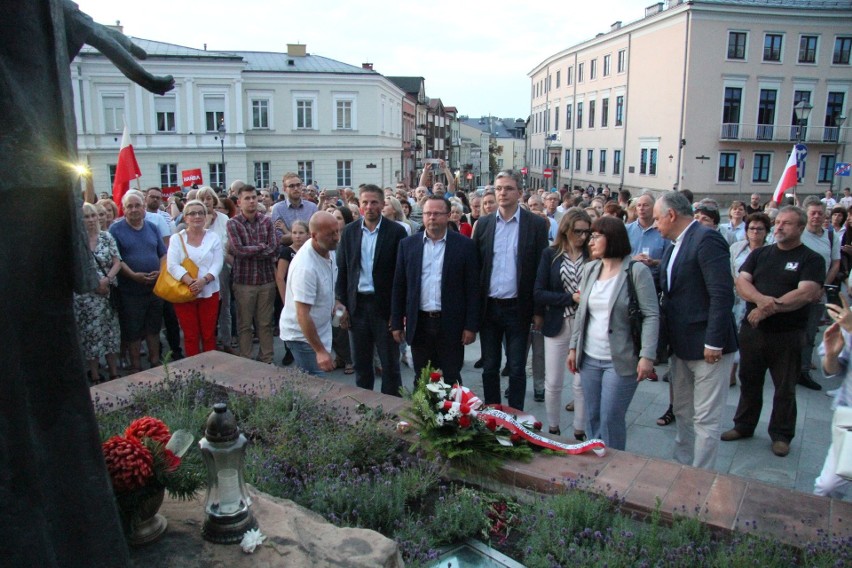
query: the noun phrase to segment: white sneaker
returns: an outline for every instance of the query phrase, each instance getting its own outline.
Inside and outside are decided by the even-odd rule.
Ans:
[[[836,389],[830,390],[826,390],[824,394],[829,397],[833,398],[837,396],[840,390],[840,388]]]

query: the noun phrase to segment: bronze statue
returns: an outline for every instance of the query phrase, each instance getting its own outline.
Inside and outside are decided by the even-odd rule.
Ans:
[[[127,566],[128,557],[103,459],[72,308],[72,292],[94,289],[95,277],[82,229],[79,187],[71,166],[76,163],[76,133],[69,64],[85,42],[103,52],[127,77],[159,95],[173,88],[172,77],[154,77],[134,60],[146,55],[121,33],[97,24],[69,0],[0,1],[0,242],[0,330],[3,338],[0,350],[0,557],[6,566]]]

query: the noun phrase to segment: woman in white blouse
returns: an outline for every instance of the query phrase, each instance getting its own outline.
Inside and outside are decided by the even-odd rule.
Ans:
[[[219,282],[220,308],[218,323],[218,339],[223,351],[232,354],[238,353],[232,347],[231,343],[233,338],[231,332],[232,323],[231,310],[231,292],[230,287],[231,267],[233,263],[233,256],[229,251],[229,242],[227,236],[227,224],[229,217],[224,213],[217,210],[222,203],[214,190],[210,187],[204,186],[197,192],[197,199],[203,202],[207,209],[207,228],[217,234],[221,240],[224,253],[224,261],[221,272],[218,278]]]
[[[219,308],[219,276],[222,270],[223,258],[222,242],[219,236],[212,230],[205,229],[207,209],[202,201],[192,200],[185,205],[183,214],[188,228],[171,237],[167,257],[167,269],[173,277],[187,285],[195,296],[193,301],[173,305],[184,335],[184,351],[188,357],[203,351],[215,350],[216,344],[216,324]],[[181,264],[187,256],[198,266],[198,276],[194,279]]]

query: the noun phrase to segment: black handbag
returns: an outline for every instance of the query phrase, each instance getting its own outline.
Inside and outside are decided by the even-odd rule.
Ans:
[[[630,261],[627,268],[627,280],[629,301],[628,304],[628,315],[635,356],[639,357],[641,349],[642,329],[642,325],[644,318],[637,296],[632,273],[632,268],[636,261]]]

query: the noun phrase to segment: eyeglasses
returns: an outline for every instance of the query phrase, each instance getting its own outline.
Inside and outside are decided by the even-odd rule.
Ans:
[[[764,232],[768,229],[762,226],[750,226],[748,229],[749,232]]]
[[[194,210],[196,211],[191,211],[184,214],[185,218],[186,217],[205,216],[206,215],[204,211],[198,210]]]
[[[572,229],[572,231],[575,235],[587,237],[591,234],[591,230],[587,229],[580,230],[574,229]]]
[[[591,233],[589,238],[590,240],[591,241],[599,239],[604,237],[605,236],[599,233]]]

